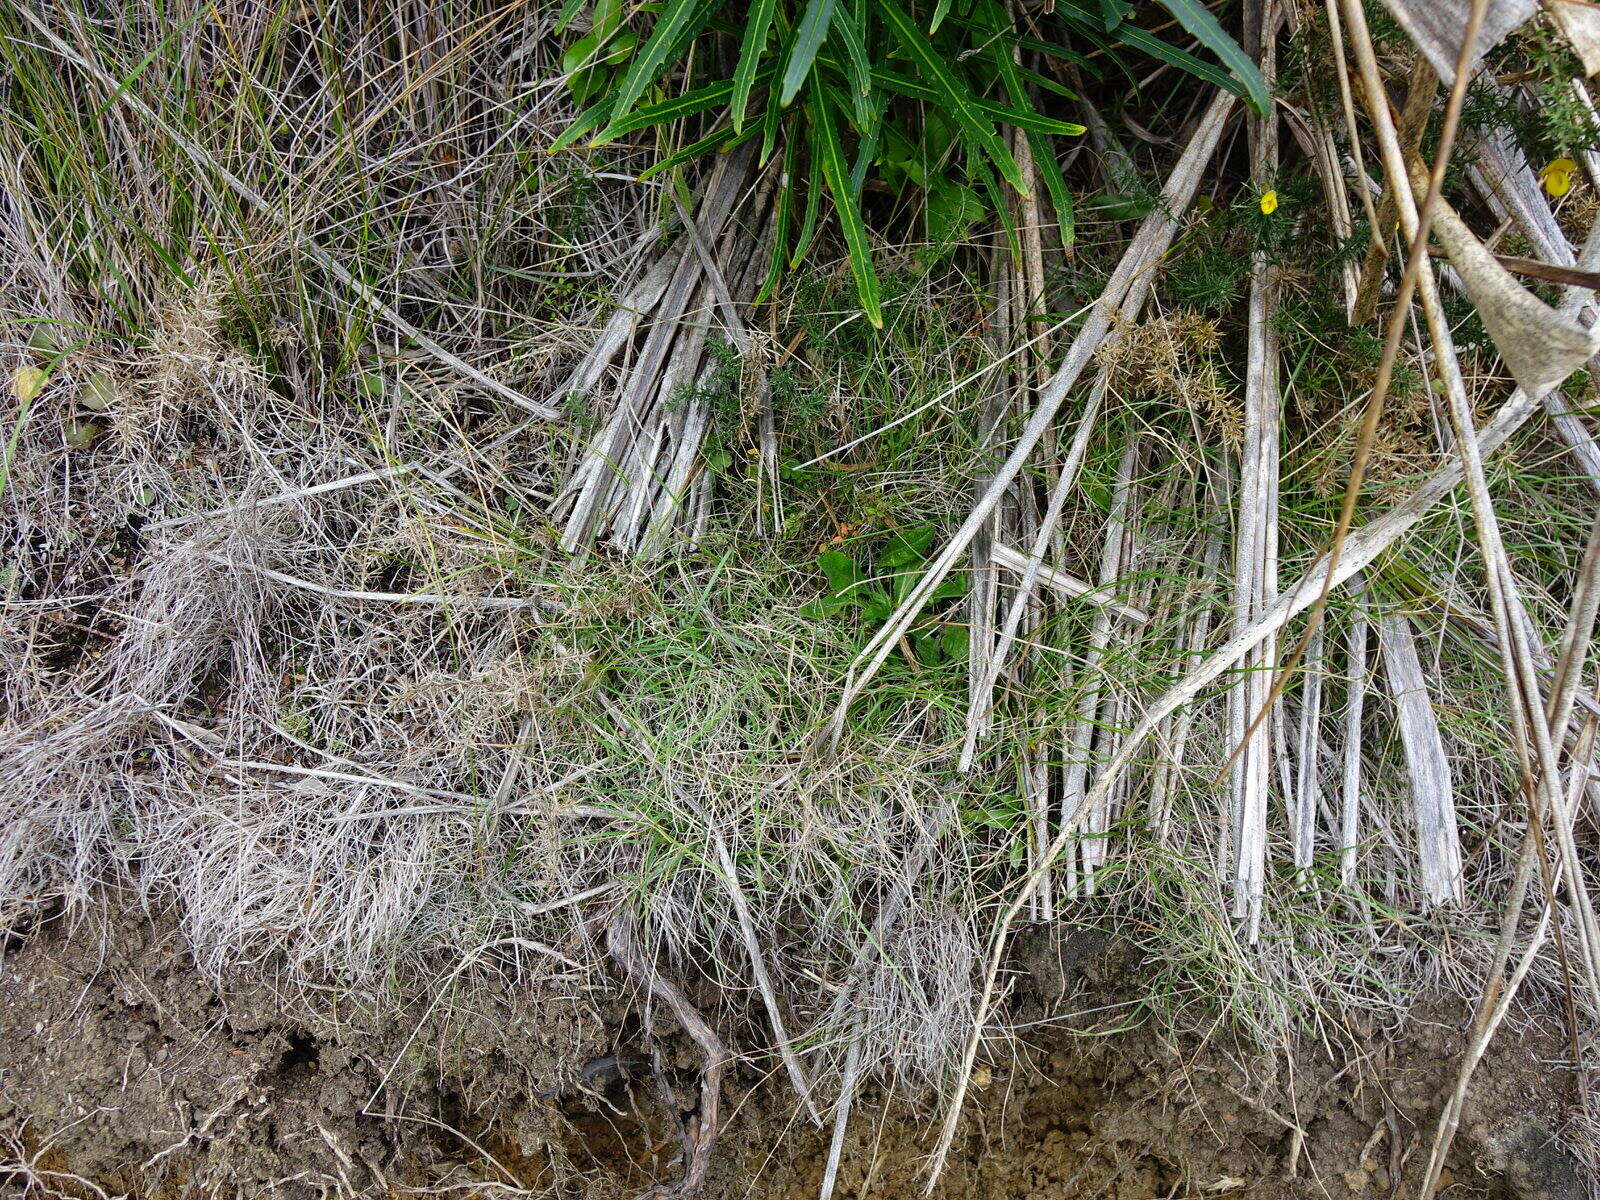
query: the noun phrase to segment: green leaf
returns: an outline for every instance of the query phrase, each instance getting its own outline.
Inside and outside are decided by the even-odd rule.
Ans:
[[[878,9],[902,46],[939,92],[942,104],[966,133],[1017,191],[1025,194],[1028,189],[1012,156],[978,106],[968,89],[953,72],[950,65],[895,0],[875,0]]]
[[[888,98],[879,93],[872,102],[866,125],[858,144],[855,163],[851,176],[851,194],[859,200],[863,192],[867,172],[877,159],[880,140]]]
[[[596,0],[591,19],[590,31],[603,41],[618,31],[621,27],[623,19],[622,0]]]
[[[1099,5],[1103,20],[1105,32],[1112,33],[1117,29],[1133,6],[1129,0],[1099,0]]]
[[[741,43],[733,80],[734,87],[731,102],[732,123],[735,130],[741,130],[750,92],[758,72],[776,6],[778,0],[755,0],[750,10]]]
[[[582,8],[584,0],[565,0],[558,13],[554,31],[558,34],[563,33]]]
[[[926,561],[935,537],[935,529],[930,525],[920,525],[899,529],[894,532],[879,559],[880,571],[888,573],[909,565],[919,565]]]
[[[1075,211],[1072,195],[1061,173],[1054,149],[1045,134],[1050,131],[1024,125],[1035,167],[1049,194],[1057,219],[1057,230],[1061,245],[1065,249],[1071,246],[1075,222]],[[990,49],[1007,95],[1013,106],[1022,107],[1028,103],[1028,94],[1023,75],[1008,47],[1002,44]],[[983,10],[997,36],[1005,29],[1005,11],[996,0],[985,0]],[[1073,126],[1075,134],[1082,134],[1082,126]]]
[[[792,214],[795,189],[794,171],[797,158],[798,138],[790,138],[785,146],[784,161],[777,191],[774,240],[768,271],[754,302],[758,306],[766,302],[773,294],[782,275]]]
[[[818,133],[817,146],[821,153],[822,172],[834,200],[859,298],[867,318],[875,328],[882,328],[883,322],[878,282],[865,227],[857,199],[850,190],[850,172],[845,160],[835,120],[834,106],[820,77],[812,76],[812,91],[814,110],[811,115]]]
[[[714,0],[707,4],[701,0],[668,0],[654,24],[649,39],[632,64],[618,89],[615,110],[617,118],[626,115],[650,85],[687,42],[698,33],[719,2]],[[608,140],[607,135],[602,135],[601,141]]]
[[[986,214],[987,207],[976,191],[965,184],[940,178],[929,189],[926,197],[925,216],[928,240],[936,248],[942,248],[965,240],[972,226]]]
[[[605,123],[609,118],[613,108],[612,97],[606,96],[579,115],[552,143],[549,149],[552,153],[570,147],[581,137]]]
[[[1070,249],[1075,237],[1075,199],[1062,174],[1054,149],[1043,136],[1030,132],[1028,136],[1033,155],[1035,167],[1044,183],[1057,219],[1057,236],[1063,249]]]
[[[710,134],[674,152],[640,173],[639,178],[641,182],[690,161],[714,150],[730,149],[751,137],[755,131],[748,131],[742,135],[736,135],[731,127],[724,126]]]
[[[974,97],[971,101],[975,108],[995,121],[1032,131],[1063,136],[1079,136],[1085,132],[1085,126],[1044,116],[1031,110]],[[937,89],[900,75],[876,68],[872,73],[872,80],[882,87],[905,96],[938,104],[943,102],[944,97]]]
[[[605,131],[608,137],[615,137],[656,124],[678,120],[723,104],[732,93],[733,81],[724,81],[690,91],[671,99],[640,107],[612,122]]]
[[[1259,113],[1265,113],[1270,102],[1269,89],[1259,70],[1231,36],[1226,33],[1208,9],[1198,0],[1159,0],[1188,33],[1213,52],[1243,85],[1250,104]]]
[[[810,167],[808,171],[806,203],[796,246],[789,264],[791,269],[800,265],[810,247],[817,228],[822,187],[822,173],[818,167],[821,156],[818,131],[814,123],[810,129],[809,139],[810,151]]]
[[[562,55],[562,71],[567,77],[567,86],[579,103],[587,103],[604,89],[607,73],[605,68],[623,62],[632,51],[637,40],[632,31],[625,30],[616,35],[592,33],[574,42]]]
[[[1040,54],[1087,69],[1092,68],[1093,64],[1084,54],[1063,45],[1023,35],[1015,37],[1015,42],[1021,49],[1034,51]],[[1086,39],[1098,50],[1109,49],[1109,45],[1096,29],[1084,31]]]
[[[807,7],[795,32],[779,87],[778,104],[786,107],[794,98],[809,75],[815,59],[828,32],[837,0],[808,0]]]
[[[1021,77],[1032,86],[1076,102],[1081,98],[1079,93],[1029,67],[1018,64],[1017,69]]]
[[[1015,107],[979,100],[979,108],[995,120],[1032,133],[1072,137],[1079,136],[1086,132],[1085,126],[1044,116],[1034,112]]]
[[[816,564],[827,579],[831,595],[836,598],[844,597],[858,587],[862,580],[860,573],[854,562],[848,555],[836,550],[824,551],[817,557]]]
[[[567,78],[567,87],[579,103],[586,103],[596,89],[593,78],[593,70],[589,63],[598,48],[598,38],[592,33],[572,43],[563,54],[561,62],[562,72]]]
[[[833,615],[841,609],[849,606],[847,602],[831,597],[823,597],[808,602],[800,607],[799,612],[802,617],[813,620],[825,618]]]
[[[1157,59],[1178,67],[1193,76],[1221,87],[1237,95],[1244,95],[1244,85],[1227,71],[1166,42],[1143,30],[1126,24],[1118,33],[1124,44],[1144,52]]]
[[[968,656],[970,642],[970,630],[966,625],[953,623],[944,625],[940,637],[940,647],[945,656],[952,661],[962,661]]]
[[[778,105],[769,101],[762,115],[762,144],[758,160],[759,164],[763,166],[768,162],[777,141],[779,130],[784,118],[784,110]]]
[[[845,73],[851,88],[852,101],[858,124],[864,130],[871,119],[873,94],[872,71],[865,40],[865,18],[859,7],[859,0],[846,0],[844,7],[836,16],[834,29],[845,50]]]

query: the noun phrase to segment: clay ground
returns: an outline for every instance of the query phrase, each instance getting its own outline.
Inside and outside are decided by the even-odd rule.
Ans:
[[[5,955],[0,1013],[0,1126],[6,1137],[4,1195],[296,1197],[405,1195],[627,1197],[676,1179],[680,1116],[695,1108],[697,1058],[668,1015],[633,1005],[614,980],[530,982],[463,974],[425,1000],[359,1005],[332,987],[288,994],[261,983],[205,984],[172,926],[133,912],[16,932]],[[1157,1197],[1386,1197],[1413,1194],[1442,1091],[1452,1079],[1468,1014],[1460,1003],[1421,1004],[1401,1033],[1353,1027],[1270,1062],[1215,1035],[1175,1035],[1141,1012],[1124,957],[1107,945],[1033,945],[1011,1009],[1022,1031],[1008,1054],[978,1069],[976,1097],[937,1197],[1153,1199]],[[1481,1068],[1443,1195],[1582,1200],[1586,1173],[1558,1137],[1574,1093],[1559,1039],[1534,1025],[1499,1042]],[[821,1182],[829,1139],[795,1108],[768,1063],[739,1061],[725,1087],[726,1124],[705,1193],[709,1197],[814,1197]],[[857,1102],[834,1193],[842,1198],[919,1195],[934,1112],[869,1090]],[[1106,1007],[1064,1030],[1056,1015]]]

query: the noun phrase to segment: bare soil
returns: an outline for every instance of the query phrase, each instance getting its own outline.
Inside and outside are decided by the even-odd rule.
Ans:
[[[633,1005],[615,980],[540,985],[482,974],[420,1000],[361,1006],[333,987],[289,994],[259,982],[206,983],[173,927],[134,911],[13,932],[0,975],[0,1194],[155,1197],[392,1196],[418,1189],[455,1196],[628,1197],[678,1178],[681,1120],[693,1114],[698,1056],[667,1014]],[[1136,1014],[1123,955],[1096,939],[1037,933],[1022,940],[1013,1018],[1026,1028],[1011,1057],[981,1066],[968,1118],[936,1197],[1155,1199],[1159,1197],[1385,1197],[1414,1195],[1441,1095],[1453,1077],[1468,1015],[1459,1001],[1421,1004],[1399,1034],[1353,1028],[1344,1045],[1310,1043],[1270,1062],[1223,1037],[1176,1036]],[[1481,1068],[1442,1196],[1577,1200],[1588,1195],[1585,1171],[1558,1138],[1574,1093],[1558,1038],[1523,1031],[1498,1043]],[[728,1077],[725,1126],[705,1193],[709,1200],[816,1197],[829,1141],[795,1106],[774,1064],[741,1060]],[[919,1195],[935,1112],[870,1091],[859,1099],[838,1174],[837,1197]],[[1111,1005],[1067,1031],[1049,1017]]]

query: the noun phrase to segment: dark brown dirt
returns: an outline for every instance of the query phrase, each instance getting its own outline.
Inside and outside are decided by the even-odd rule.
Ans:
[[[0,973],[0,1195],[164,1197],[391,1196],[419,1189],[466,1197],[526,1193],[583,1199],[634,1195],[679,1173],[677,1116],[693,1107],[695,1055],[662,1013],[643,1023],[610,983],[558,979],[543,987],[474,976],[470,998],[386,1006],[381,1016],[332,990],[290,999],[261,984],[205,985],[173,928],[125,913],[16,938]],[[1341,1050],[1309,1045],[1275,1066],[1222,1038],[1170,1037],[1148,1021],[1106,1036],[1068,1035],[1042,1023],[1010,1059],[981,1067],[968,1119],[935,1197],[1155,1199],[1159,1197],[1341,1198],[1413,1196],[1441,1095],[1453,1075],[1467,1017],[1459,1003],[1422,1006],[1400,1036],[1352,1028]],[[1556,1136],[1573,1095],[1558,1042],[1523,1033],[1500,1044],[1483,1064],[1443,1196],[1583,1200],[1587,1177]],[[828,1143],[767,1079],[771,1064],[740,1063],[726,1092],[729,1118],[706,1191],[707,1200],[816,1197]],[[835,1195],[852,1198],[918,1196],[935,1114],[867,1092],[859,1099]],[[1012,1014],[1020,1023],[1121,998],[1126,958],[1091,938],[1024,938],[1018,964],[1030,970]]]

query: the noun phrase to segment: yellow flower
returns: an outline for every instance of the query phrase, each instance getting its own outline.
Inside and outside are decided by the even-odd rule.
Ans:
[[[11,390],[15,398],[23,404],[27,404],[37,397],[43,389],[48,379],[48,374],[44,369],[33,366],[21,366],[14,371],[11,381]]]
[[[1570,191],[1578,164],[1570,158],[1561,157],[1551,161],[1541,170],[1539,178],[1548,194],[1558,198],[1564,196]]]
[[[1270,215],[1275,212],[1278,206],[1278,193],[1274,190],[1268,190],[1261,195],[1260,202],[1260,208],[1263,214]]]

